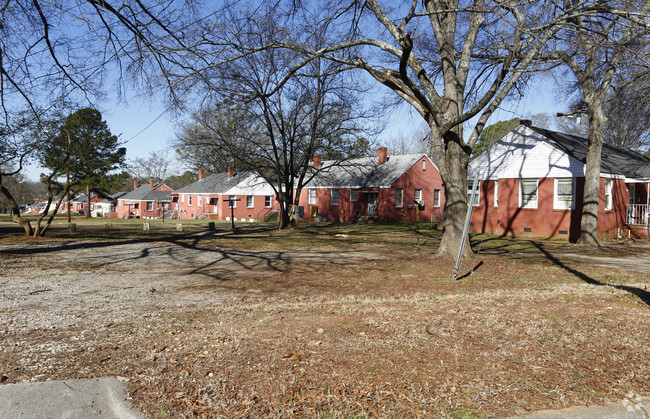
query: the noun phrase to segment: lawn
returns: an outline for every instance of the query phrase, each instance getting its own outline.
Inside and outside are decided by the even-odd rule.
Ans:
[[[142,231],[142,220],[112,220],[108,231],[103,220],[74,219],[78,231],[69,233],[65,219],[60,219],[47,240],[25,240],[14,227],[0,219],[0,282],[2,291],[0,307],[0,371],[7,382],[116,375],[129,382],[134,404],[150,417],[354,417],[488,417],[624,399],[630,394],[650,395],[650,363],[647,353],[650,325],[650,274],[646,268],[650,249],[643,243],[610,243],[596,252],[560,241],[518,240],[487,236],[471,237],[477,256],[463,263],[460,281],[451,280],[454,261],[433,258],[441,233],[424,224],[370,225],[304,224],[293,230],[278,231],[275,224],[240,224],[234,233],[228,223],[217,223],[215,232],[208,231],[206,220],[183,221],[183,231],[176,231],[176,222],[151,221],[151,231]]]

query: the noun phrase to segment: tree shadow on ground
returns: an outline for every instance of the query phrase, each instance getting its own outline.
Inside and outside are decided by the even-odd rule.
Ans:
[[[538,243],[533,242],[532,244],[552,263],[570,273],[586,283],[599,286],[605,286],[622,290],[630,293],[636,296],[647,305],[650,306],[650,292],[639,288],[626,285],[608,284],[610,283],[601,282],[575,269],[570,267],[553,255],[541,245]]]

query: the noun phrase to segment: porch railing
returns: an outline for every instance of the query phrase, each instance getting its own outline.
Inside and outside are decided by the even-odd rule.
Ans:
[[[650,211],[649,205],[645,204],[628,204],[626,207],[627,211],[626,212],[627,215],[626,224],[631,225],[648,225],[650,222]]]

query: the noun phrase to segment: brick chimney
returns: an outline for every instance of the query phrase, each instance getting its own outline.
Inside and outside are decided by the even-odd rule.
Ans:
[[[379,165],[381,165],[387,162],[387,157],[388,159],[387,152],[387,148],[385,147],[380,147],[378,150],[378,161]]]
[[[133,181],[133,187],[134,189],[138,188],[138,181],[139,180],[135,179]]]
[[[228,166],[228,179],[232,178],[234,175],[234,168],[232,166]]]
[[[313,159],[313,166],[316,168],[320,167],[321,163],[321,155],[319,154],[314,154]]]
[[[198,180],[202,180],[204,177],[204,169],[202,168],[200,168],[198,172]]]
[[[150,179],[150,188],[153,189],[155,184],[154,181],[154,179]]]
[[[532,127],[532,120],[526,119],[522,119],[518,122],[520,122],[520,125],[529,126],[527,127]]]

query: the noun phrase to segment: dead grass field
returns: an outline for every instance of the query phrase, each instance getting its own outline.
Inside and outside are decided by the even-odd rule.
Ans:
[[[599,249],[582,248],[559,241],[472,238],[481,255],[463,264],[461,281],[451,280],[454,261],[432,258],[440,233],[423,225],[363,226],[310,225],[279,233],[270,225],[242,227],[235,235],[220,223],[216,232],[205,232],[205,222],[188,225],[183,233],[156,227],[147,233],[139,231],[141,224],[117,224],[108,232],[101,223],[80,223],[75,234],[56,227],[50,240],[24,240],[8,226],[0,243],[0,367],[3,382],[117,376],[129,382],[134,404],[151,417],[503,417],[537,410],[620,400],[630,393],[650,396],[650,249],[647,244],[611,243]]]

